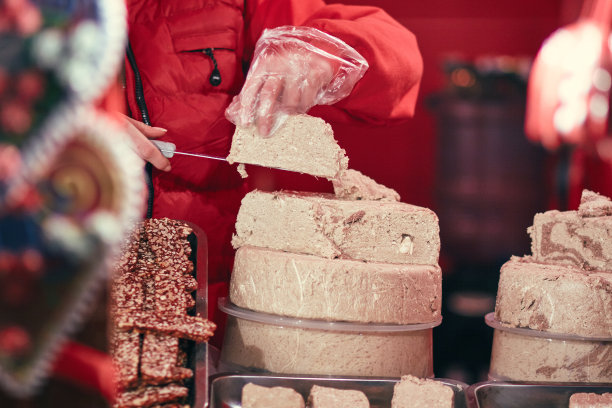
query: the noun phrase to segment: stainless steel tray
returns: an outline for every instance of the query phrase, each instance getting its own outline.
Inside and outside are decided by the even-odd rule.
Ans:
[[[196,303],[195,314],[202,316],[207,316],[207,307],[208,295],[207,290],[208,272],[207,268],[208,252],[208,248],[207,237],[201,228],[194,224],[186,221],[180,221],[187,224],[194,232],[187,237],[192,249],[190,259],[193,263],[198,285],[195,299]],[[209,388],[208,373],[209,372],[208,361],[209,354],[208,349],[208,343],[197,343],[191,342],[191,347],[188,365],[194,372],[193,378],[187,383],[190,387],[190,393],[188,399],[192,406],[200,408],[207,406]]]
[[[353,389],[363,391],[369,399],[372,408],[390,408],[394,385],[400,379],[358,378],[338,378],[315,376],[260,375],[249,374],[249,375],[221,373],[211,377],[210,392],[210,408],[236,408],[241,407],[241,394],[243,386],[250,382],[258,385],[270,387],[275,386],[291,387],[301,394],[306,400],[313,385],[317,385],[342,389]],[[434,379],[451,387],[454,391],[455,398],[454,403],[454,408],[467,408],[465,393],[467,385],[457,381],[446,379]]]
[[[508,382],[489,382],[476,383],[467,389],[467,397],[470,408],[522,408],[526,407],[549,408],[567,408],[569,404],[569,398],[573,393],[582,392],[593,392],[597,393],[612,392],[612,385],[562,384],[552,384]]]

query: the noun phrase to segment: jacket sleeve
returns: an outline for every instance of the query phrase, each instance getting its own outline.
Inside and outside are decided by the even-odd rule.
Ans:
[[[336,103],[333,107],[341,109],[345,115],[374,124],[388,124],[405,120],[413,115],[423,70],[422,58],[414,35],[380,8],[363,6],[352,6],[336,4],[326,5],[322,0],[261,0],[246,8],[248,24],[246,52],[252,51],[254,44],[264,30],[284,25],[296,25],[313,27],[339,38],[357,50],[368,62],[369,68],[348,97]]]

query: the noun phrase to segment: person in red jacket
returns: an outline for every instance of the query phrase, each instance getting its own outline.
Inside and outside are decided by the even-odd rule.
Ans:
[[[180,1],[128,0],[129,49],[125,75],[130,132],[140,156],[154,166],[152,173],[153,196],[152,217],[166,217],[193,222],[204,230],[208,239],[209,318],[218,323],[223,318],[213,312],[218,296],[226,294],[234,252],[230,244],[239,205],[248,187],[233,167],[224,162],[175,156],[168,162],[147,139],[154,138],[174,143],[180,151],[227,157],[235,127],[226,117],[226,110],[236,95],[241,95],[232,105],[234,121],[244,125],[255,123],[263,135],[272,134],[280,112],[302,113],[321,101],[315,96],[330,86],[338,74],[334,47],[323,50],[331,56],[325,64],[305,48],[281,47],[275,51],[274,60],[251,65],[245,85],[245,72],[253,57],[259,40],[265,30],[288,26],[324,33],[347,44],[366,60],[369,68],[346,97],[328,106],[317,106],[308,113],[315,115],[382,125],[405,120],[413,115],[422,71],[422,60],[415,37],[412,33],[379,8],[325,3],[321,0],[184,0]],[[294,62],[307,64],[296,71]],[[304,43],[317,43],[305,36]],[[275,75],[266,75],[271,68]]]

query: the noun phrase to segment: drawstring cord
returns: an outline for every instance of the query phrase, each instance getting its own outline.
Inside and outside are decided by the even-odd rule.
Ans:
[[[213,52],[213,48],[205,48],[207,49],[203,49],[203,53],[205,53],[211,60],[213,64],[213,69],[211,74],[209,77],[209,81],[212,86],[216,86],[220,85],[222,80],[221,77],[220,72],[218,69],[217,62],[214,56]]]

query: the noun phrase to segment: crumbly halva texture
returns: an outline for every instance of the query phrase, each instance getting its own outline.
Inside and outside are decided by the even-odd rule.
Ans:
[[[514,257],[501,267],[495,311],[495,317],[503,325],[511,327],[521,327],[550,332],[596,337],[612,337],[612,274],[607,272],[597,272],[587,273],[575,267],[535,263],[530,257],[520,258]]]
[[[590,392],[590,393],[585,392],[583,393],[578,392],[571,395],[569,401],[569,408],[612,408],[612,393],[607,393],[599,394]]]
[[[369,408],[370,404],[366,395],[361,390],[342,389],[313,385],[308,398],[308,404],[309,408]]]
[[[578,211],[550,211],[535,215],[533,226],[528,229],[532,239],[532,256],[512,257],[501,269],[495,309],[495,318],[503,328],[495,329],[489,376],[494,379],[505,380],[547,382],[612,382],[612,340],[612,296],[612,202],[607,198],[585,189]],[[516,328],[532,329],[519,332],[512,332]]]
[[[533,225],[528,230],[532,240],[532,255],[537,262],[567,265],[574,265],[586,270],[595,270],[612,271],[612,214],[612,209],[607,198],[585,190],[583,194],[581,204],[578,211],[568,211],[562,212],[553,210],[535,215]]]
[[[350,200],[370,200],[393,201],[400,201],[400,195],[394,190],[378,183],[369,177],[356,170],[348,169],[338,177],[332,180],[335,195],[339,198]]]
[[[438,218],[434,212],[425,208],[399,202],[389,202],[362,200],[339,200],[330,195],[309,193],[253,191],[245,196],[237,217],[236,230],[232,243],[235,248],[248,245],[331,258],[340,258],[379,262],[411,264],[437,265],[440,247]]]
[[[581,200],[578,211],[578,214],[582,217],[599,217],[612,215],[612,200],[597,193],[585,189],[582,193]]]
[[[230,285],[230,300],[237,306],[256,311],[301,318],[343,321],[405,324],[433,322],[441,317],[442,275],[439,266],[427,265],[393,264],[337,259],[332,260],[311,255],[304,255],[248,246],[244,246],[237,250]]]
[[[251,321],[229,316],[227,323],[221,358],[224,362],[241,366],[265,370],[277,373],[296,374],[337,375],[384,377],[399,377],[404,374],[410,374],[420,377],[433,377],[432,329],[398,332],[348,332],[285,327]]]
[[[240,163],[239,165],[238,163],[237,170],[238,172],[242,178],[246,178],[248,177],[248,173],[247,173],[245,164],[244,163]]]
[[[399,382],[394,385],[394,390],[390,408],[453,408],[454,404],[454,393],[453,389],[446,385],[431,379],[423,379],[408,375],[404,375]]]
[[[348,159],[345,154],[345,150],[339,147],[333,133],[331,126],[321,119],[307,115],[290,115],[279,129],[270,137],[260,137],[254,125],[246,128],[237,127],[233,137],[230,152],[227,158],[229,163],[243,163],[275,168],[279,168],[331,179],[336,177],[348,168]]]
[[[242,388],[241,401],[241,408],[305,408],[304,398],[298,392],[291,388],[278,386],[274,387],[268,387],[257,385],[252,383],[248,383]]]
[[[489,375],[492,379],[501,380],[544,382],[612,383],[612,341],[593,341],[545,338],[514,333],[504,330],[496,329],[494,334]]]

